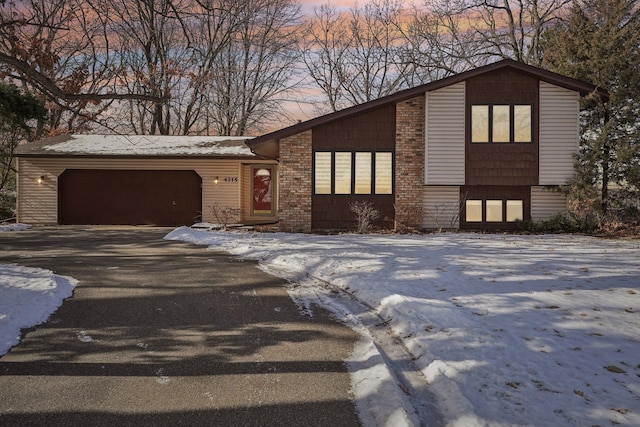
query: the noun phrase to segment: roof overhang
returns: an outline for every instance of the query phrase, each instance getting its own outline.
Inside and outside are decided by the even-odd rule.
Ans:
[[[321,126],[394,103],[402,102],[408,99],[464,81],[477,76],[503,69],[512,69],[535,77],[542,81],[571,90],[578,92],[583,96],[595,94],[605,100],[609,99],[609,94],[605,89],[597,87],[591,84],[509,59],[505,59],[497,62],[402,91],[371,101],[318,117],[260,136],[248,141],[247,144],[255,154],[275,159],[279,158],[279,140]]]

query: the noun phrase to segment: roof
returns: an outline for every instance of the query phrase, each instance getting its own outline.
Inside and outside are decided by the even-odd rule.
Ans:
[[[609,96],[607,91],[591,84],[509,59],[497,62],[425,84],[411,88],[374,100],[319,117],[257,137],[246,143],[255,153],[258,149],[264,156],[277,157],[277,150],[276,146],[279,139],[297,134],[319,126],[382,107],[392,103],[398,103],[422,94],[449,86],[483,74],[504,69],[512,69],[530,75],[548,83],[578,92],[584,96],[595,92],[607,100]]]
[[[249,137],[205,136],[167,136],[145,135],[77,135],[62,135],[21,145],[16,149],[16,156],[21,157],[220,157],[224,158],[247,157],[257,157],[245,144]]]

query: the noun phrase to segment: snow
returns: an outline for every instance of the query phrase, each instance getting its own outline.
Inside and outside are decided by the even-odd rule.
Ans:
[[[640,425],[640,240],[609,240],[580,236],[561,235],[545,236],[461,234],[411,235],[317,235],[215,231],[182,227],[167,235],[166,239],[187,241],[260,261],[261,268],[292,281],[289,291],[303,314],[313,316],[313,304],[321,304],[362,337],[348,363],[352,379],[352,394],[365,426],[447,425],[452,426],[503,426],[522,425],[545,426]],[[44,322],[73,291],[76,280],[44,270],[13,265],[0,265],[0,356],[19,342],[21,330]],[[89,342],[92,338],[81,330],[77,339]]]
[[[71,296],[77,281],[68,277],[56,275],[51,271],[14,265],[6,265],[0,264],[0,357],[8,352],[11,348],[19,343],[21,336],[21,330],[35,326],[46,321],[49,317],[62,303],[65,298]]]
[[[27,224],[19,223],[12,223],[8,224],[0,224],[0,232],[19,231],[27,230],[27,229],[31,228],[31,226]]]
[[[43,146],[45,150],[63,153],[78,153],[96,155],[205,155],[228,156],[255,156],[244,143],[249,137],[209,136],[187,136],[111,135],[69,135],[65,141],[53,143]]]
[[[312,315],[311,304],[321,304],[363,336],[349,362],[354,397],[364,425],[547,426],[640,425],[640,240],[609,240],[573,235],[494,235],[472,234],[400,235],[342,235],[328,236],[276,233],[269,234],[199,230],[183,227],[173,231],[165,238],[191,242],[259,261],[263,269],[291,280],[290,293],[304,313]]]

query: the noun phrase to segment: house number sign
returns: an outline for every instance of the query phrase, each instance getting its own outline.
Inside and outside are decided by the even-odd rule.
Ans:
[[[223,180],[224,182],[237,183],[238,181],[238,177],[224,177]]]

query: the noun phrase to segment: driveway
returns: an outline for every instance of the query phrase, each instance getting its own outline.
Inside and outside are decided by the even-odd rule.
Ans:
[[[312,318],[301,315],[284,289],[285,281],[260,271],[254,263],[192,245],[162,240],[169,229],[124,227],[55,227],[0,234],[0,262],[49,269],[80,281],[73,294],[46,323],[28,331],[21,343],[0,359],[0,425],[172,425],[261,426],[274,425],[319,426],[349,426],[360,425],[349,395],[350,379],[343,362],[349,355],[357,338],[354,332],[332,320],[327,313],[316,307]]]

